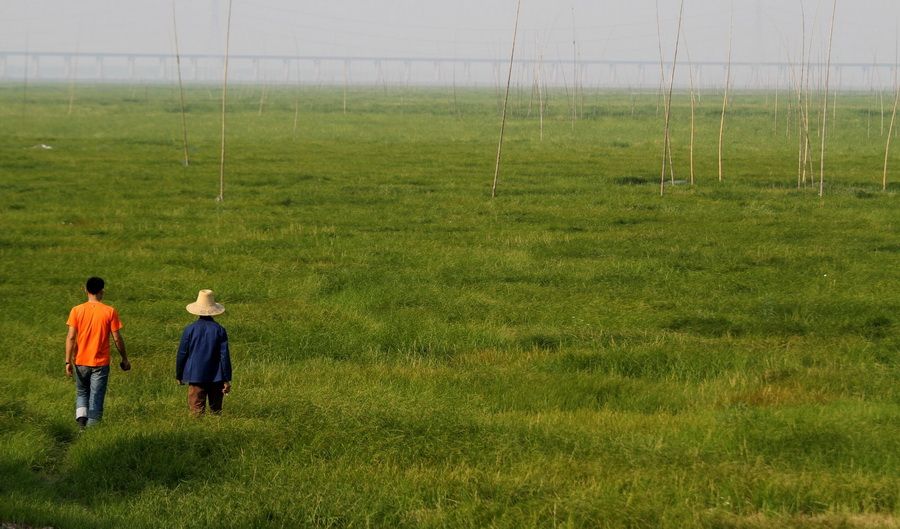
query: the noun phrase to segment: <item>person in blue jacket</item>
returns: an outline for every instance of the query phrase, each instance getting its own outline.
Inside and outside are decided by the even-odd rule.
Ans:
[[[232,372],[227,333],[224,327],[212,318],[225,312],[224,306],[216,302],[213,291],[205,289],[199,292],[197,301],[186,306],[189,313],[199,316],[197,320],[186,327],[181,337],[176,360],[176,378],[179,384],[188,384],[188,403],[191,413],[196,416],[202,415],[206,409],[207,401],[212,412],[218,414],[222,411],[223,397],[231,391]]]

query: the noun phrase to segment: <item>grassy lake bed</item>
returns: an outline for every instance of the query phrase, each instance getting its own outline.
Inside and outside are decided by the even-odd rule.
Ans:
[[[218,203],[220,103],[217,88],[191,87],[187,94],[191,164],[184,168],[178,89],[160,86],[78,86],[70,109],[69,86],[0,86],[0,92],[0,521],[71,527],[568,527],[777,528],[897,527],[900,510],[900,217],[897,200],[900,158],[886,192],[880,189],[885,137],[870,94],[840,94],[830,124],[824,198],[811,183],[797,188],[797,117],[763,92],[737,94],[726,123],[724,182],[716,176],[720,94],[704,93],[697,111],[694,184],[669,185],[659,194],[663,120],[653,93],[587,92],[574,126],[565,93],[551,93],[541,138],[538,102],[522,89],[513,94],[497,198],[489,198],[500,121],[494,90],[354,88],[344,97],[341,89],[235,86],[229,101],[225,200]],[[133,370],[112,372],[103,425],[79,435],[73,417],[74,387],[63,371],[65,319],[90,274],[107,279],[106,302],[119,309]],[[175,353],[181,329],[193,319],[184,309],[201,288],[212,288],[228,311],[217,319],[228,329],[236,378],[222,417],[188,418],[185,389],[174,382]],[[673,111],[673,154],[677,180],[688,180],[689,98],[677,93]]]

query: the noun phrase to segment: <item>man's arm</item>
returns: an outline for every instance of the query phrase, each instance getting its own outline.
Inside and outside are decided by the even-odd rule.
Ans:
[[[190,326],[184,330],[184,331],[180,340],[176,360],[176,371],[175,375],[176,379],[179,383],[182,383],[183,375],[189,352],[189,348]]]
[[[230,359],[230,355],[227,332],[222,328],[222,336],[220,344],[220,358],[223,375],[225,379],[223,390],[223,394],[229,394],[231,390],[232,369]]]
[[[66,364],[65,369],[67,376],[71,377],[73,373],[73,368],[74,358],[77,351],[77,332],[74,327],[69,326],[65,346],[65,360]]]
[[[123,371],[127,371],[130,370],[131,366],[126,353],[125,344],[124,340],[119,329],[112,333],[115,345],[122,359],[120,365]]]

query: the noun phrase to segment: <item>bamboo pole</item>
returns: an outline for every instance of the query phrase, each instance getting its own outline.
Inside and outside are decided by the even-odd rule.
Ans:
[[[678,24],[676,35],[676,40],[669,86],[666,100],[665,113],[664,149],[660,185],[660,195],[664,195],[665,174],[667,155],[671,156],[670,139],[670,120],[672,96],[676,69],[681,30],[683,12],[684,0],[681,0],[680,5]],[[674,173],[673,175],[673,183],[674,181]]]
[[[76,41],[75,55],[73,63],[73,69],[70,73],[69,86],[69,97],[68,102],[67,115],[71,115],[74,108],[75,88],[78,72],[79,55],[80,47],[80,28],[78,38]]]
[[[29,47],[29,36],[26,32],[25,41],[24,72],[23,85],[23,93],[21,113],[21,118],[23,126],[27,123],[28,93],[29,83],[30,56]]]
[[[531,88],[529,96],[528,110],[526,117],[530,118],[534,109],[534,102],[538,89],[539,76],[538,69],[539,64],[537,58],[533,62],[533,68],[531,74]],[[533,46],[533,50],[536,55],[539,53],[539,48],[536,35],[535,37]]]
[[[217,201],[221,202],[224,201],[225,152],[226,140],[226,116],[227,94],[228,67],[231,17],[233,0],[229,0],[226,30],[226,40],[223,77],[222,110],[221,115],[221,141],[220,164],[220,189]]]
[[[258,116],[262,116],[266,100],[268,87],[268,86],[264,79],[261,89],[258,110]]]
[[[787,85],[785,99],[786,103],[785,116],[785,139],[789,142],[791,138],[792,119],[796,111],[797,112],[792,95],[798,84],[797,66],[790,52],[790,46],[785,38],[783,44],[785,51],[786,65],[786,78],[784,79]]]
[[[695,129],[695,90],[693,74],[693,67],[687,40],[685,37],[685,51],[687,56],[689,72],[689,81],[691,112],[690,139],[689,151],[690,173],[690,185],[693,187],[695,183],[694,172],[694,151]]]
[[[813,38],[811,37],[808,45],[805,49],[806,61],[804,83],[804,132],[802,172],[802,184],[806,186],[807,178],[807,170],[812,174],[811,145],[811,136],[810,131],[811,125],[810,98],[810,84],[812,77],[812,54]],[[818,16],[818,8],[814,16],[813,28],[815,27]],[[804,47],[806,41],[804,37]],[[801,0],[801,9],[803,5]]]
[[[730,24],[729,39],[728,54],[725,83],[722,111],[720,125],[718,147],[718,177],[720,182],[723,181],[723,143],[725,119],[728,101],[728,96],[731,73],[731,66],[733,35],[733,4],[732,2],[731,20]]]
[[[459,107],[457,95],[456,78],[456,66],[454,62],[452,73],[452,89],[453,107],[453,111],[457,119],[461,119],[461,115]]]
[[[689,154],[690,176],[690,185],[694,186],[695,182],[694,159],[695,127],[695,109],[696,105],[695,100],[695,93],[693,75],[693,67],[689,63],[690,98],[691,104],[691,122],[690,139]]]
[[[631,117],[633,120],[635,116],[636,102],[636,98],[635,94],[631,91],[631,87],[629,87],[629,91],[631,96],[631,107],[630,111]]]
[[[572,20],[573,24],[572,28],[573,32],[573,60],[572,64],[573,70],[572,112],[572,128],[574,131],[578,115],[578,105],[577,101],[578,97],[578,85],[577,62],[577,43],[575,31],[575,11],[573,6],[572,9]]]
[[[183,164],[185,167],[189,166],[189,161],[188,138],[186,122],[186,111],[184,91],[181,71],[180,52],[179,46],[177,24],[175,0],[172,1],[172,13],[174,40],[176,56],[177,76],[178,76],[183,136],[183,149],[184,159]]]
[[[540,141],[543,142],[544,132],[544,97],[542,84],[543,82],[543,54],[540,53],[537,70],[538,78],[537,86],[539,102],[539,111],[540,133]]]
[[[871,139],[871,116],[872,112],[871,105],[867,100],[866,106],[867,116],[867,139]],[[875,87],[874,83],[875,75],[875,69],[877,66],[877,61],[873,60],[873,67],[872,71],[869,76],[870,90],[870,94],[875,95]],[[876,98],[876,104],[877,102],[877,96]]]
[[[798,142],[798,161],[797,188],[800,189],[805,178],[804,154],[805,136],[805,131],[808,130],[808,126],[805,127],[807,120],[804,107],[804,85],[806,70],[806,48],[805,25],[805,12],[802,0],[800,0],[801,14],[801,48],[799,70],[797,77],[798,122],[799,133]]]
[[[778,124],[778,101],[780,82],[780,78],[777,72],[776,74],[775,81],[775,88],[774,111],[774,129],[773,133],[777,136]]]
[[[347,96],[348,74],[348,64],[345,59],[343,66],[343,93],[342,98],[343,112],[346,116],[347,110]]]
[[[793,80],[794,75],[789,66],[787,84],[788,84],[785,114],[785,140],[790,141],[791,128],[792,124],[791,120],[795,110],[792,98],[790,96],[794,81]]]
[[[299,100],[295,98],[294,105],[294,112],[292,130],[292,139],[296,139],[296,133],[298,124],[299,114]]]
[[[797,185],[799,190],[801,183],[802,145],[803,139],[803,120],[802,91],[802,62],[799,68],[789,56],[788,60],[790,63],[789,73],[790,77],[790,84],[796,91],[796,107],[791,103],[788,114],[787,134],[787,138],[790,139],[790,119],[791,113],[795,111],[797,115],[796,121],[798,129],[798,156],[797,179]]]
[[[885,191],[887,186],[887,173],[888,167],[889,151],[893,134],[895,120],[898,103],[898,99],[900,99],[900,87],[895,87],[895,95],[891,117],[889,131],[885,151],[882,185],[882,190]]]
[[[831,128],[833,134],[837,133],[837,103],[838,95],[841,89],[841,85],[839,82],[836,89],[832,91],[832,106],[831,104],[832,112],[832,124]]]
[[[881,136],[885,135],[884,134],[885,114],[884,104],[883,87],[882,87],[879,78],[879,82],[878,95],[880,100],[881,122]]]
[[[301,77],[299,45],[295,35],[294,39],[295,51],[297,58],[295,62],[295,66],[297,78],[297,91],[295,92],[294,105],[294,111],[292,133],[292,139],[293,141],[296,137],[299,115],[299,103],[300,93],[302,86]]]
[[[821,147],[820,162],[819,197],[824,196],[824,169],[826,138],[827,112],[830,76],[830,66],[833,38],[833,34],[837,0],[833,0],[833,7],[829,35],[824,87],[824,97],[822,121]]]
[[[492,200],[496,195],[496,189],[500,173],[501,160],[501,156],[505,127],[510,86],[513,68],[516,40],[521,4],[521,0],[517,0],[516,12],[510,58],[506,91],[502,111],[500,135],[498,145],[495,168],[491,192]]]
[[[660,61],[660,82],[658,86],[657,99],[657,109],[656,113],[658,116],[659,110],[659,100],[663,100],[664,113],[668,113],[668,106],[663,92],[665,80],[664,55],[662,48],[662,42],[658,4],[658,0],[656,0],[656,15],[659,55]],[[671,143],[670,138],[666,138],[664,148],[664,156],[667,156],[671,179],[674,184],[674,170],[671,157]],[[665,170],[665,159],[664,161],[663,173]]]
[[[866,113],[867,111],[867,140],[871,139],[871,108],[867,103]]]
[[[785,81],[787,85],[786,89],[787,93],[784,97],[786,101],[785,117],[786,127],[786,139],[790,140],[791,119],[796,110],[793,98],[795,94],[797,85],[797,72],[796,63],[788,50],[786,53],[786,77]],[[784,48],[789,49],[786,43]]]
[[[873,74],[872,86],[875,96],[876,106],[880,106],[881,116],[880,136],[884,136],[884,108],[883,87],[881,78],[877,64],[877,54],[873,59]]]

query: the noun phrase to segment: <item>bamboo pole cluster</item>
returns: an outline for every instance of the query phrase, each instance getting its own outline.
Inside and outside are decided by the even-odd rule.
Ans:
[[[660,195],[664,195],[666,163],[668,159],[670,170],[672,173],[672,181],[674,184],[674,174],[671,161],[670,126],[671,105],[677,61],[681,30],[684,4],[684,0],[681,0],[680,5],[678,23],[672,69],[670,79],[668,91],[665,102],[664,148],[660,181]]]
[[[837,0],[833,0],[833,5],[829,35],[825,76],[823,107],[821,123],[822,130],[821,135],[820,175],[819,182],[819,197],[824,196],[824,177],[827,122],[827,112],[829,88],[831,55],[835,17],[837,4]]]
[[[808,184],[807,175],[812,175],[812,116],[810,110],[810,103],[813,99],[810,86],[813,79],[812,58],[812,37],[807,42],[806,19],[806,13],[804,3],[800,0],[799,4],[801,15],[799,65],[788,59],[792,66],[789,70],[791,84],[793,85],[794,95],[793,99],[797,116],[795,128],[798,132],[797,145],[797,188],[800,189]],[[821,140],[825,114],[827,114],[827,96],[822,103],[826,106],[816,115],[816,129],[819,133]],[[817,91],[824,86],[824,79],[819,79]],[[788,123],[790,119],[791,104],[789,99]],[[786,133],[790,134],[790,127],[786,126]],[[820,162],[820,174],[824,167]]]

